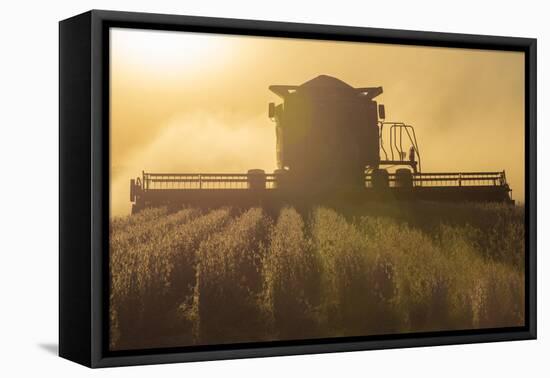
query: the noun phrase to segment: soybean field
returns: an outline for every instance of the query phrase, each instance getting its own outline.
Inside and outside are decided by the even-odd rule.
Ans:
[[[520,326],[524,324],[525,290],[524,267],[524,207],[495,204],[450,204],[420,203],[406,204],[375,204],[351,210],[341,210],[324,207],[297,209],[291,206],[269,211],[260,207],[243,209],[233,208],[200,209],[188,208],[173,210],[162,208],[147,209],[135,215],[110,219],[110,350],[126,350],[265,341],[307,339]]]

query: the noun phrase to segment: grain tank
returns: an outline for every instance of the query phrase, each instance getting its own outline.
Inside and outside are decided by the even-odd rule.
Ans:
[[[287,85],[273,85],[268,88],[284,101],[277,105],[269,103],[269,117],[276,122],[276,150],[279,173],[288,175],[287,184],[297,189],[302,188],[317,191],[331,191],[336,189],[353,190],[364,187],[366,166],[376,168],[380,164],[379,143],[378,108],[375,97],[382,93],[382,87],[355,88],[338,79],[323,74],[299,86]]]

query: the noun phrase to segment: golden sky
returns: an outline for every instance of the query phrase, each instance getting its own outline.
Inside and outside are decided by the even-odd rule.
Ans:
[[[495,51],[290,39],[124,29],[111,29],[111,111],[110,118],[111,148],[111,215],[129,214],[129,179],[140,176],[142,170],[153,172],[244,172],[254,167],[270,172],[276,168],[275,147],[275,124],[267,118],[268,102],[281,102],[267,87],[273,84],[299,85],[321,74],[337,77],[354,87],[383,86],[384,93],[376,99],[385,104],[387,120],[407,122],[415,127],[421,153],[423,172],[454,171],[505,171],[516,200],[524,201],[524,53]]]

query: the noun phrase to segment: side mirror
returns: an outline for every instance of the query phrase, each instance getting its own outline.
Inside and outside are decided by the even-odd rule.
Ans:
[[[275,103],[271,102],[267,105],[269,105],[268,110],[268,116],[271,120],[272,119],[275,117]]]
[[[379,104],[378,107],[378,112],[379,118],[385,120],[386,118],[385,108],[384,104]]]

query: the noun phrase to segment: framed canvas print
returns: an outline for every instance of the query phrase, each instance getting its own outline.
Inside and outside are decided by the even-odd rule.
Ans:
[[[91,367],[97,367],[527,339],[536,338],[536,151],[536,40],[531,39],[103,11],[92,11],[60,22],[60,356]]]

